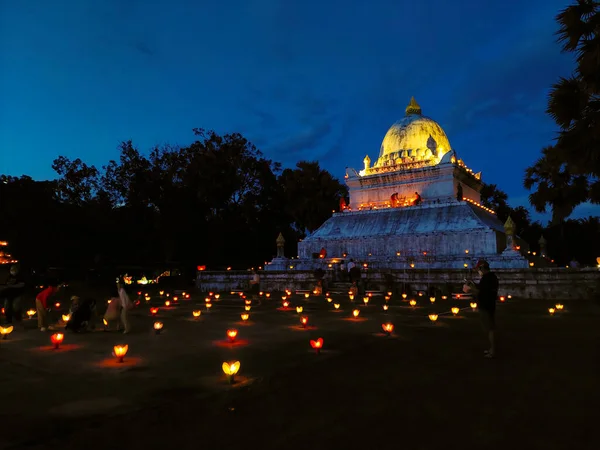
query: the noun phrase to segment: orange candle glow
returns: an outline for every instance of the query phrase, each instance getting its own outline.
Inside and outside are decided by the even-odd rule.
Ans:
[[[390,323],[385,323],[381,325],[383,330],[388,336],[392,333],[394,329],[394,325]]]
[[[302,316],[300,322],[301,322],[301,326],[304,328],[306,327],[308,320],[309,319],[305,316]]]
[[[13,325],[5,326],[1,326],[0,324],[0,335],[1,335],[3,340],[6,340],[8,336],[8,335],[12,333],[14,329],[14,327]]]
[[[228,338],[231,342],[234,342],[238,333],[239,332],[235,329],[228,329],[226,333]]]
[[[54,346],[55,349],[58,349],[61,343],[63,342],[64,338],[64,334],[62,333],[56,333],[52,335],[51,336],[51,341]]]
[[[323,346],[323,342],[324,342],[322,337],[321,337],[316,340],[310,340],[310,344],[313,349],[315,349],[316,353],[319,354],[320,354],[320,350],[321,350]]]
[[[358,309],[354,309],[356,310],[353,310],[352,315],[353,313],[353,317],[357,318],[359,316],[360,312]]]
[[[222,365],[222,369],[226,376],[227,376],[229,383],[233,384],[234,382],[234,377],[238,372],[240,368],[240,364],[239,360],[234,362],[224,362]]]
[[[128,345],[115,345],[113,348],[114,355],[117,359],[120,364],[124,361],[124,358],[128,351]]]
[[[249,314],[245,313],[242,313],[241,316],[242,321],[248,321],[249,317]]]

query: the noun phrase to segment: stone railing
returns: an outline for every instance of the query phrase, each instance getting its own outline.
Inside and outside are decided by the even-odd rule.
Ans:
[[[500,281],[499,295],[511,295],[521,298],[562,300],[589,299],[600,294],[600,270],[594,269],[543,268],[545,269],[502,269],[495,271]],[[414,269],[409,271],[375,270],[368,269],[362,273],[362,280],[369,289],[387,290],[391,281],[396,288],[401,290],[403,285],[408,285],[412,291],[433,288],[444,291],[459,292],[467,273],[463,270],[424,270]],[[261,289],[270,291],[297,290],[312,290],[316,282],[312,271],[290,271],[261,272]],[[250,275],[247,271],[233,271],[214,272],[204,271],[197,274],[197,286],[204,291],[228,291],[248,288]],[[334,282],[327,273],[325,280],[330,283]]]

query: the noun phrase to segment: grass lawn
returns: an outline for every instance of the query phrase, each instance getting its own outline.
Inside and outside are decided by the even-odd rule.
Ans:
[[[550,317],[546,309],[554,303],[514,299],[498,306],[498,357],[490,361],[482,357],[487,344],[476,314],[464,302],[457,318],[448,313],[457,301],[419,299],[419,308],[411,308],[394,297],[387,312],[382,311],[383,298],[375,297],[367,307],[350,304],[346,297],[334,299],[342,304],[340,313],[322,297],[292,297],[292,306],[303,305],[311,327],[300,329],[296,310],[280,311],[279,295],[252,307],[250,324],[240,323],[241,301],[225,293],[206,314],[202,295],[193,293],[191,299],[168,309],[160,308],[158,319],[150,318],[146,303],[133,312],[134,333],[127,336],[101,332],[65,336],[65,350],[49,350],[49,336],[34,329],[16,329],[7,341],[0,341],[0,389],[2,396],[0,448],[57,449],[143,448],[212,449],[256,448],[269,449],[405,448],[416,449],[451,448],[504,449],[512,448],[573,449],[600,448],[595,428],[599,425],[600,311],[592,302],[571,302],[562,313]],[[240,360],[239,383],[229,387],[221,372],[222,361]],[[110,355],[113,344],[128,343],[131,349],[120,367]],[[324,351],[318,356],[310,349],[309,339],[324,337]],[[240,344],[225,344],[225,330],[238,328]],[[382,322],[393,322],[396,330],[389,338],[380,333]],[[152,324],[157,319],[166,325],[163,334],[152,334]],[[200,320],[191,319],[192,309],[203,308]],[[360,320],[349,319],[353,308],[361,309]],[[435,325],[427,317],[430,312],[441,313]],[[149,303],[160,304],[155,295]]]

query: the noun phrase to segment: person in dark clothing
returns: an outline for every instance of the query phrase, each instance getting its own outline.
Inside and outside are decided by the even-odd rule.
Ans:
[[[87,298],[81,301],[77,298],[77,302],[76,307],[72,307],[70,311],[70,320],[66,323],[65,329],[69,329],[76,333],[87,329],[91,322],[96,305],[95,300]]]
[[[472,281],[467,281],[464,286],[464,291],[472,293],[477,298],[477,304],[484,329],[487,332],[490,346],[489,350],[484,352],[484,356],[488,358],[494,358],[496,349],[495,340],[495,330],[496,326],[495,319],[496,301],[498,296],[499,282],[495,274],[490,271],[489,262],[480,259],[475,267],[481,278],[477,285]]]
[[[260,277],[257,271],[253,269],[249,284],[250,284],[250,292],[252,296],[252,297],[255,301],[258,297],[260,290]]]
[[[13,265],[10,269],[10,274],[6,283],[1,289],[0,296],[4,301],[5,316],[8,324],[13,324],[13,317],[19,322],[21,319],[20,297],[25,289],[25,285],[24,281],[20,275],[20,271],[19,266]]]
[[[456,198],[458,201],[462,201],[463,199],[463,189],[461,184],[460,183],[457,185],[457,189]]]
[[[415,196],[413,200],[413,205],[416,205],[414,206],[421,204],[422,200],[422,199],[418,192],[415,192]]]

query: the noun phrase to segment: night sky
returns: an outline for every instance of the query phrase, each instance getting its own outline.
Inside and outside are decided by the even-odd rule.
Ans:
[[[117,144],[130,138],[141,151],[165,143],[186,145],[194,141],[192,127],[215,129],[218,133],[242,132],[268,157],[291,167],[300,159],[319,160],[322,166],[341,178],[347,165],[360,169],[366,153],[375,161],[384,135],[391,124],[402,117],[410,97],[414,95],[426,115],[440,123],[460,157],[488,183],[496,183],[509,194],[512,206],[527,205],[527,192],[522,186],[523,170],[538,158],[541,147],[551,144],[557,129],[545,112],[549,88],[561,76],[569,75],[573,67],[572,56],[563,54],[555,40],[555,15],[570,3],[566,0],[451,1],[443,0],[376,0],[348,2],[325,0],[246,0],[242,1],[124,0],[0,0],[0,173],[15,175],[27,174],[37,179],[54,178],[51,162],[60,154],[101,166],[118,155]],[[574,217],[598,213],[599,209],[582,206]]]

